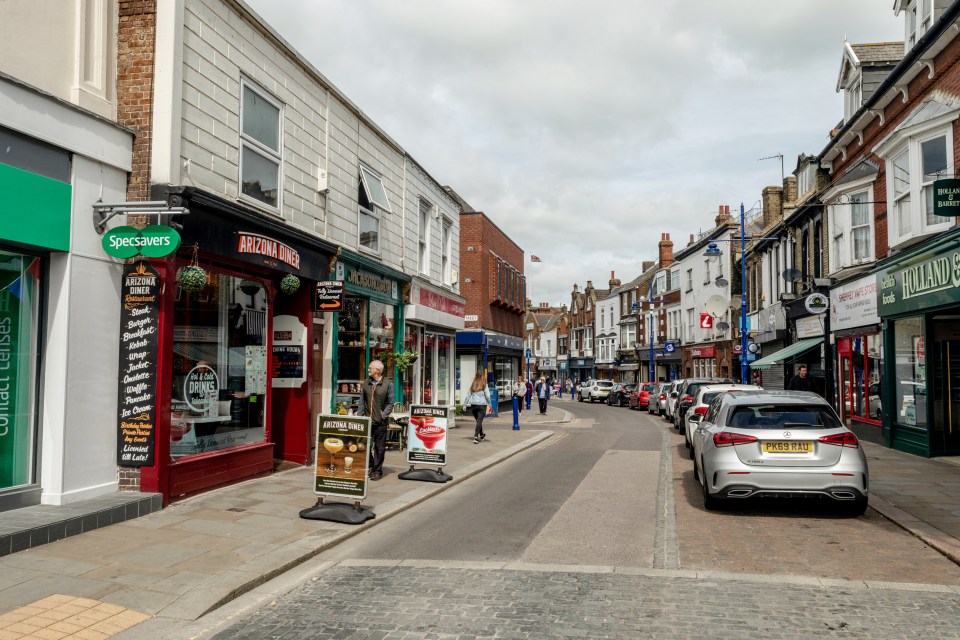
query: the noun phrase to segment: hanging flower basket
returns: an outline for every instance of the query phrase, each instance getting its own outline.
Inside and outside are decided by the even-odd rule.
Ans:
[[[284,294],[291,295],[295,293],[300,288],[300,279],[296,276],[292,274],[286,274],[280,282],[280,289]]]
[[[177,277],[177,284],[184,290],[191,293],[198,293],[206,284],[207,275],[204,269],[196,265],[183,266],[178,272]]]
[[[261,287],[260,283],[248,280],[242,280],[239,285],[240,290],[244,293],[248,295],[256,295],[260,291]]]

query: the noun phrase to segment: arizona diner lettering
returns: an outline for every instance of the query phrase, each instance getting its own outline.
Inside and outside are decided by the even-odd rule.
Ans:
[[[274,239],[257,234],[242,231],[237,234],[238,240],[237,252],[243,254],[252,254],[265,256],[283,262],[296,269],[300,269],[300,255],[295,249]]]

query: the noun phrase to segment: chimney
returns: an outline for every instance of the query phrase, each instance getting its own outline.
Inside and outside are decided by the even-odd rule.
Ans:
[[[621,281],[615,278],[615,272],[611,270],[611,276],[608,285],[611,290],[621,285]]]
[[[661,240],[658,245],[659,251],[659,264],[660,268],[666,268],[673,264],[673,244],[668,233],[661,233]]]
[[[692,233],[691,232],[689,241],[688,246],[693,245],[695,241],[694,238],[694,234]]]
[[[763,221],[763,227],[767,228],[781,219],[783,212],[783,203],[784,191],[783,187],[767,186],[762,191]]]
[[[650,269],[655,265],[655,262],[651,261],[643,261],[642,264],[642,271],[645,272]]]
[[[798,197],[797,188],[797,178],[793,174],[784,178],[783,185],[784,192],[783,199],[785,204],[797,202]]]
[[[540,304],[539,302],[539,307],[542,309],[549,309],[550,306],[548,302],[541,302]]]

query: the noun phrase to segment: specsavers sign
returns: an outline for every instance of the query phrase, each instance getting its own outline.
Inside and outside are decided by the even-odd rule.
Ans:
[[[133,227],[123,226],[112,229],[103,236],[102,245],[105,252],[112,257],[122,259],[131,258],[140,255],[152,258],[158,258],[170,255],[179,248],[181,241],[180,235],[175,229],[161,225],[150,225],[141,230]]]
[[[943,250],[918,254],[898,264],[892,265],[877,274],[878,302],[878,312],[881,317],[915,310],[960,302],[960,251],[955,243],[951,243]]]

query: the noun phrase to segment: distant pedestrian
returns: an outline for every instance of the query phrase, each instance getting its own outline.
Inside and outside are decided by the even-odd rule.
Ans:
[[[471,412],[475,419],[475,432],[473,440],[474,444],[478,444],[486,438],[482,426],[484,418],[492,404],[489,390],[485,382],[484,372],[480,371],[476,375],[470,387],[470,393],[465,400],[464,404],[469,406]]]
[[[548,401],[551,393],[549,383],[542,376],[536,386],[535,392],[537,396],[539,407],[540,415],[546,415]]]
[[[518,407],[518,413],[522,413],[525,396],[527,387],[523,376],[519,376],[514,391],[514,395],[517,399]]]
[[[806,365],[800,365],[798,372],[790,381],[787,388],[788,390],[807,391],[812,391],[811,381],[808,377],[808,369]]]

